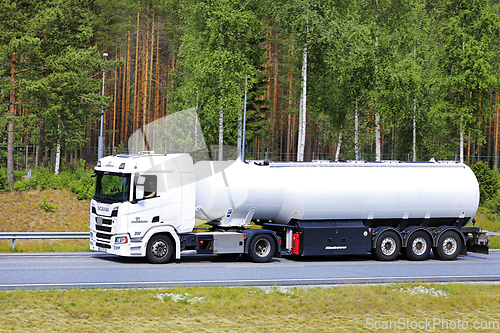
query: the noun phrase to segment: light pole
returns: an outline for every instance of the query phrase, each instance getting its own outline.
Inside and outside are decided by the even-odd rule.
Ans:
[[[245,86],[244,103],[244,107],[243,126],[242,144],[242,148],[241,157],[242,161],[245,161],[245,140],[246,128],[246,124],[247,104],[247,76],[245,79]]]
[[[100,129],[100,134],[98,142],[98,160],[100,160],[103,156],[103,106],[101,109]],[[105,70],[103,70],[103,74],[102,91],[102,96],[104,96],[105,73]],[[107,53],[103,53],[104,61],[108,55]]]

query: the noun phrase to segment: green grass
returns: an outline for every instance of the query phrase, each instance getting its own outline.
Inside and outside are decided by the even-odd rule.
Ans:
[[[476,219],[477,221],[476,226],[479,226],[483,230],[494,232],[500,232],[500,218],[495,213],[488,209],[483,207],[480,207],[476,215]],[[500,237],[496,236],[492,236],[490,239],[490,249],[500,249]]]
[[[92,252],[89,248],[89,241],[84,239],[63,239],[59,240],[55,239],[39,239],[41,240],[16,239],[15,244],[15,250],[12,250],[12,240],[0,240],[0,253],[6,253],[10,252],[17,253],[26,253],[49,252]]]
[[[127,332],[131,331],[146,332],[367,332],[371,326],[388,324],[392,322],[411,326],[393,330],[400,332],[418,332],[427,330],[411,328],[412,323],[437,320],[444,324],[467,322],[470,330],[477,332],[494,332],[499,330],[484,329],[472,330],[472,326],[476,321],[479,325],[498,325],[500,309],[500,285],[446,284],[442,285],[422,284],[386,284],[382,285],[350,285],[325,288],[313,288],[281,287],[262,289],[254,287],[194,287],[190,288],[110,290],[26,291],[0,292],[0,331],[11,332]],[[460,330],[442,329],[442,325],[426,331],[455,332]]]

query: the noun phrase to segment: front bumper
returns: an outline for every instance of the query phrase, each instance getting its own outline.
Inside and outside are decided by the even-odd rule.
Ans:
[[[134,257],[141,256],[145,256],[146,252],[146,246],[141,242],[130,242],[130,236],[121,234],[117,235],[112,235],[109,240],[98,238],[98,232],[94,230],[90,230],[89,248],[94,251],[113,254],[121,256]],[[126,237],[126,242],[123,242],[123,237]],[[122,242],[117,242],[116,240],[120,240],[121,238]]]

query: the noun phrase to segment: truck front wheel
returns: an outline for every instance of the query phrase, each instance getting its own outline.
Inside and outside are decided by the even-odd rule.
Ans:
[[[149,262],[155,264],[161,264],[169,262],[173,256],[174,248],[171,238],[166,235],[157,235],[152,237],[148,244],[146,255]]]
[[[264,234],[256,235],[251,239],[249,248],[248,253],[248,257],[253,261],[258,263],[262,263],[270,261],[274,255],[276,248],[275,242],[271,235]]]
[[[374,248],[374,253],[377,259],[383,261],[390,261],[395,260],[398,256],[401,250],[401,241],[399,237],[396,232],[390,230],[382,233],[377,240],[375,250]]]
[[[441,260],[452,260],[458,257],[461,251],[462,246],[462,242],[461,238],[459,234],[453,231],[446,231],[440,236],[437,244],[437,248],[433,248],[433,252],[436,257]]]

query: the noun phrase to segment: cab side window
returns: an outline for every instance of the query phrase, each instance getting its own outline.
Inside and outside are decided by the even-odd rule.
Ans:
[[[145,177],[144,190],[144,199],[151,198],[157,196],[157,176],[155,175],[149,175],[147,176],[143,176]]]
[[[152,198],[157,196],[157,175],[144,175],[136,177],[135,181],[136,185],[136,189],[134,197],[135,200],[138,200]]]

